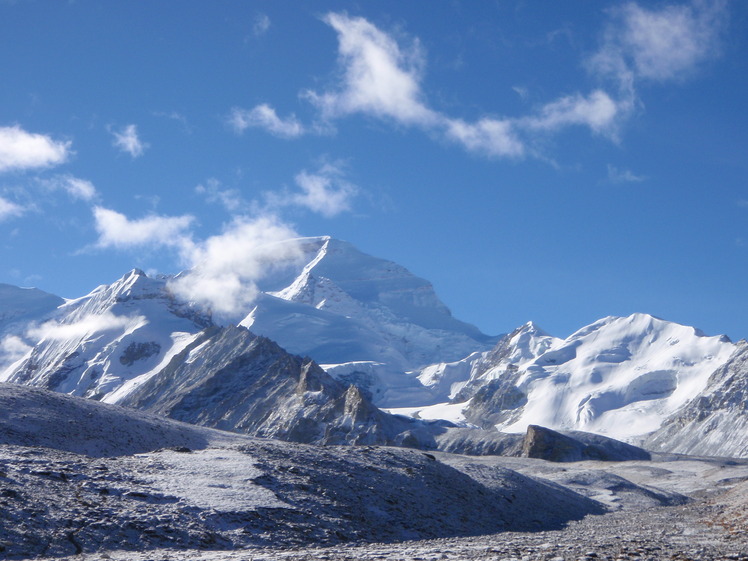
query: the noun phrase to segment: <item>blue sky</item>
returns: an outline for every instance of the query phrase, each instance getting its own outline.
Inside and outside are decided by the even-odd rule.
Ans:
[[[207,262],[201,291],[224,291],[228,281],[253,283],[259,275],[255,258],[237,265],[236,254],[250,255],[261,244],[290,235],[329,235],[346,240],[368,253],[396,261],[431,282],[455,316],[495,335],[531,320],[560,337],[604,316],[645,312],[737,339],[748,336],[748,111],[748,5],[742,2],[469,1],[357,2],[125,2],[0,0],[0,282],[37,287],[67,297],[78,297],[136,267],[167,274]]]

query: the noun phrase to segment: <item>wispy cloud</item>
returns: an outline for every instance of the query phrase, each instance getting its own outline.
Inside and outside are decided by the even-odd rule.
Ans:
[[[19,337],[15,335],[10,335],[0,339],[0,370],[2,370],[19,360],[32,350],[32,347],[25,342]]]
[[[142,316],[118,316],[108,312],[101,314],[91,314],[72,323],[61,323],[54,320],[46,322],[29,330],[26,335],[31,339],[42,340],[59,340],[80,339],[97,332],[108,330],[132,330],[148,321]]]
[[[285,207],[300,207],[319,214],[325,217],[330,218],[352,209],[353,200],[360,191],[359,187],[347,180],[343,166],[339,163],[324,163],[314,172],[303,170],[294,177],[294,181],[299,190],[286,189],[264,193],[264,206],[255,203],[255,209],[264,208],[266,212],[275,213]]]
[[[351,210],[351,201],[359,189],[350,182],[346,181],[340,168],[330,164],[326,164],[315,173],[304,171],[296,175],[295,180],[302,192],[291,196],[290,200],[293,204],[304,207],[327,217],[333,217],[343,212]]]
[[[38,168],[43,168],[58,165],[65,162],[71,154],[71,141],[57,141],[46,135],[30,133],[17,126],[10,127],[0,127],[0,172]]]
[[[439,116],[425,105],[420,86],[421,74],[426,61],[417,39],[402,50],[396,41],[363,18],[351,18],[344,14],[329,13],[323,20],[338,32],[339,48],[339,63],[342,70],[342,78],[339,88],[319,94],[310,90],[304,95],[321,110],[323,117],[334,118],[353,113],[361,112],[407,124],[431,125],[440,120]]]
[[[566,96],[545,105],[534,115],[525,118],[517,122],[518,126],[532,130],[556,131],[569,126],[578,125],[585,126],[595,133],[606,134],[612,132],[619,117],[627,112],[629,107],[628,103],[616,101],[604,91],[596,90],[586,97],[578,94]]]
[[[457,142],[470,151],[482,154],[491,157],[522,157],[526,151],[525,145],[518,135],[515,122],[509,119],[483,118],[475,122],[466,122],[460,119],[449,119],[445,121],[445,129],[447,138]]]
[[[1,222],[9,218],[16,217],[21,215],[27,210],[22,206],[2,197],[0,197],[0,222]]]
[[[94,212],[99,238],[97,248],[113,248],[121,250],[171,248],[176,251],[181,264],[186,270],[171,280],[168,286],[177,297],[209,308],[218,321],[239,319],[248,312],[248,307],[260,293],[256,283],[276,269],[287,265],[300,255],[299,244],[294,240],[299,237],[293,228],[274,215],[268,214],[255,217],[241,216],[234,217],[221,233],[202,240],[196,239],[190,228],[194,219],[189,216],[151,216],[137,220],[131,220],[116,211],[95,207]]]
[[[647,177],[642,175],[638,175],[627,169],[619,169],[609,164],[607,167],[608,175],[608,181],[612,183],[636,183],[646,181]]]
[[[141,141],[138,135],[136,124],[130,124],[117,131],[110,131],[114,137],[113,145],[120,150],[129,154],[132,158],[136,158],[142,156],[145,150],[148,148],[148,144]]]
[[[257,284],[262,278],[300,256],[300,245],[293,240],[299,236],[293,229],[275,216],[268,215],[257,217],[237,217],[219,234],[191,244],[183,253],[183,260],[190,269],[176,277],[169,285],[171,290],[181,298],[209,307],[217,315],[231,318],[246,315],[248,306],[255,300],[259,292]]]
[[[95,247],[102,248],[131,249],[141,247],[176,247],[180,248],[192,244],[189,230],[195,220],[193,216],[188,215],[172,217],[170,216],[152,215],[139,219],[132,220],[119,212],[96,205],[93,209],[95,227],[99,236]]]
[[[126,251],[158,249],[169,249],[175,252],[181,266],[187,270],[169,282],[170,289],[180,298],[208,307],[219,320],[236,320],[245,315],[259,292],[257,283],[267,275],[294,262],[301,254],[299,236],[293,227],[281,218],[279,212],[288,207],[301,207],[330,218],[351,209],[353,198],[360,189],[347,180],[340,164],[325,163],[314,173],[304,170],[294,177],[298,190],[267,193],[264,204],[254,201],[245,201],[237,189],[224,189],[218,180],[210,179],[196,188],[197,192],[206,196],[209,201],[221,203],[234,216],[219,234],[200,239],[194,230],[196,220],[192,215],[177,216],[151,215],[138,219],[132,219],[117,211],[98,206],[92,208],[98,239],[93,247],[97,249],[113,249]]]
[[[425,56],[417,40],[411,40],[404,46],[363,18],[353,18],[343,14],[330,13],[323,20],[338,33],[340,81],[336,87],[322,92],[306,91],[301,94],[314,105],[323,121],[331,121],[357,112],[407,126],[416,126],[460,145],[467,150],[490,157],[517,158],[525,156],[538,134],[556,133],[569,126],[586,126],[594,133],[614,137],[618,125],[630,111],[631,103],[628,99],[619,100],[599,89],[585,96],[579,93],[565,96],[541,106],[532,114],[520,117],[483,116],[471,121],[445,114],[430,107],[421,87]],[[271,106],[264,104],[249,112],[234,112],[232,121],[236,130],[243,130],[250,126],[262,127],[274,134],[290,138],[301,135],[305,130],[295,117],[287,121],[279,119]]]
[[[267,14],[259,13],[255,16],[252,28],[252,34],[256,37],[260,37],[266,33],[269,29],[271,25],[271,21]]]
[[[206,181],[196,186],[195,192],[204,196],[209,203],[218,203],[228,211],[233,214],[244,210],[250,206],[243,198],[238,189],[223,188],[220,181],[214,178],[210,178]]]
[[[52,191],[61,190],[66,192],[73,198],[85,201],[90,201],[96,198],[98,195],[96,188],[90,181],[69,175],[59,175],[48,179],[43,179],[39,181],[44,187]]]
[[[606,30],[602,47],[590,62],[596,72],[616,77],[623,84],[640,79],[662,82],[687,77],[703,62],[719,54],[719,39],[726,20],[727,4],[724,0],[695,0],[687,4],[670,5],[649,9],[632,2],[627,3],[611,11],[612,18]]]
[[[240,133],[244,132],[248,128],[260,128],[265,130],[271,134],[283,138],[295,138],[305,134],[306,130],[294,115],[284,118],[280,118],[272,107],[266,104],[261,104],[250,110],[239,108],[233,108],[228,118],[228,123],[235,132]]]
[[[485,115],[469,120],[442,112],[430,106],[422,87],[426,57],[417,39],[398,40],[362,17],[351,17],[344,13],[328,13],[323,19],[338,35],[338,82],[324,91],[305,90],[300,95],[315,107],[323,124],[354,114],[362,114],[401,125],[418,127],[432,135],[461,145],[464,149],[489,157],[514,159],[541,153],[537,148],[549,134],[557,135],[571,127],[585,127],[592,133],[617,142],[623,124],[634,115],[639,104],[635,85],[637,80],[664,81],[684,77],[698,65],[718,53],[718,37],[724,20],[725,4],[723,0],[695,0],[689,4],[649,9],[630,2],[612,10],[600,48],[588,62],[594,78],[614,79],[612,91],[599,86],[589,92],[571,92],[540,105],[526,115],[515,116]],[[269,104],[261,104],[250,110],[233,110],[231,122],[237,132],[252,127],[262,128],[274,135],[287,138],[297,138],[321,127],[305,127],[294,115],[281,119]],[[526,89],[514,88],[524,99],[528,93]]]

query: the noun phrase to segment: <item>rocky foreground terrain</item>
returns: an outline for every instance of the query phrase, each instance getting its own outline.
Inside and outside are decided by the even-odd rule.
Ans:
[[[536,458],[489,456],[480,457],[377,446],[315,446],[254,438],[181,423],[131,410],[22,386],[0,385],[0,555],[6,559],[231,560],[454,559],[748,559],[748,460],[663,455],[620,462],[593,460],[559,463]]]
[[[648,508],[634,512],[623,510],[571,522],[562,530],[531,532],[509,532],[464,538],[450,538],[389,543],[346,544],[326,547],[252,547],[248,549],[225,551],[157,549],[143,552],[113,551],[64,557],[66,561],[95,560],[171,561],[184,560],[209,561],[227,560],[268,561],[277,559],[303,561],[319,560],[338,561],[397,559],[405,561],[478,560],[632,560],[748,560],[748,539],[746,522],[748,489],[744,486],[720,497],[702,500],[686,505]]]

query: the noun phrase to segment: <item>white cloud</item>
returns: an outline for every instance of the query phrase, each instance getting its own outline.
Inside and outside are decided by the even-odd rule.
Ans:
[[[292,228],[273,216],[264,216],[258,218],[238,217],[220,234],[193,245],[183,256],[192,268],[171,281],[169,286],[174,293],[186,300],[209,306],[216,315],[232,317],[246,315],[248,306],[253,302],[259,292],[257,281],[300,256],[300,246],[293,240],[299,236]]]
[[[32,347],[25,342],[20,337],[13,335],[9,335],[0,340],[0,366],[0,370],[23,358],[26,354],[32,350]]]
[[[420,83],[424,58],[416,40],[409,49],[402,49],[395,40],[364,19],[331,12],[323,20],[337,31],[339,42],[339,60],[342,78],[338,88],[321,94],[306,91],[306,97],[319,108],[324,119],[335,118],[358,112],[382,118],[392,119],[401,124],[418,126],[429,132],[435,132],[463,146],[466,150],[490,157],[507,158],[520,158],[532,152],[528,147],[540,133],[557,132],[571,126],[586,126],[596,133],[614,137],[622,120],[630,114],[634,106],[633,97],[623,91],[617,100],[600,88],[585,96],[579,93],[562,97],[543,106],[535,114],[519,117],[480,117],[472,122],[432,110],[425,102]],[[527,89],[514,88],[523,97],[527,96]]]
[[[305,207],[326,217],[332,217],[351,209],[351,200],[358,190],[356,186],[343,179],[341,170],[329,164],[324,166],[317,173],[310,173],[303,171],[295,176],[295,182],[303,192],[292,196],[291,203]]]
[[[645,181],[648,177],[634,174],[632,171],[625,169],[619,169],[609,164],[607,167],[608,173],[608,180],[612,183],[636,183]]]
[[[587,97],[577,94],[563,97],[542,107],[536,115],[522,119],[520,124],[530,129],[553,131],[572,125],[581,125],[586,126],[596,133],[612,132],[618,119],[631,108],[631,103],[624,101],[619,103],[614,100],[605,92],[601,90],[595,90]]]
[[[6,219],[22,215],[26,209],[23,207],[0,196],[0,222]]]
[[[72,323],[62,323],[52,320],[28,330],[27,337],[38,340],[68,340],[74,338],[81,338],[99,331],[114,330],[121,330],[129,331],[133,330],[147,321],[144,316],[117,316],[108,311],[102,314],[92,314]]]
[[[209,203],[219,203],[228,211],[234,213],[250,206],[242,197],[240,192],[236,189],[223,189],[220,181],[214,178],[210,178],[203,184],[199,184],[195,189],[196,193],[204,195]]]
[[[71,197],[85,201],[90,201],[98,196],[95,186],[90,181],[69,175],[60,175],[40,182],[49,190],[65,190]]]
[[[238,108],[233,108],[227,122],[237,133],[241,133],[248,128],[261,128],[276,136],[284,138],[295,138],[304,134],[305,130],[302,124],[292,115],[284,119],[280,118],[272,107],[267,104],[261,104],[250,110]]]
[[[113,145],[120,150],[129,154],[134,158],[141,156],[149,145],[140,140],[138,136],[137,127],[134,123],[126,126],[120,131],[112,131],[114,138]]]
[[[717,54],[719,49],[719,38],[726,16],[726,2],[718,0],[696,0],[688,4],[680,5],[668,5],[650,10],[630,1],[613,11],[613,19],[606,32],[603,46],[591,61],[593,68],[601,73],[617,76],[620,81],[627,82],[632,78],[664,81],[686,77],[701,63]]]
[[[515,128],[515,123],[508,119],[483,118],[474,123],[468,123],[459,119],[451,119],[446,122],[446,133],[448,138],[458,142],[469,150],[493,157],[520,157],[524,155],[525,151],[524,143],[518,138]]]
[[[191,244],[190,236],[188,230],[194,222],[194,217],[188,215],[173,217],[153,215],[141,219],[131,220],[121,213],[95,205],[93,210],[95,221],[95,226],[99,236],[96,246],[100,248],[114,248],[123,249],[139,247],[176,247],[181,249]]]
[[[344,14],[329,13],[323,20],[338,32],[340,62],[343,72],[342,83],[340,89],[320,94],[306,91],[306,96],[322,111],[323,117],[330,118],[358,112],[372,114],[381,118],[390,118],[405,124],[429,125],[439,120],[438,115],[432,111],[421,101],[420,76],[424,61],[419,45],[416,41],[407,50],[401,50],[396,41],[363,18],[351,18]]]
[[[50,136],[26,132],[18,126],[0,127],[0,172],[11,170],[20,170],[53,166],[65,162],[71,154],[70,147],[71,141],[55,141]]]
[[[259,37],[265,34],[269,29],[271,25],[270,19],[267,15],[263,13],[258,13],[255,18],[252,29],[252,32],[255,37]]]
[[[719,35],[725,19],[726,5],[725,0],[693,0],[689,5],[669,5],[651,10],[630,2],[610,10],[611,17],[599,51],[588,61],[590,69],[599,76],[615,78],[616,90],[613,94],[599,87],[587,94],[575,92],[546,103],[530,114],[513,117],[480,116],[472,121],[438,112],[428,105],[421,84],[425,58],[417,39],[404,46],[365,19],[340,13],[329,13],[322,19],[337,32],[339,81],[336,86],[322,92],[306,91],[301,94],[317,108],[322,119],[310,130],[293,116],[282,119],[269,104],[261,104],[250,110],[234,109],[229,121],[238,133],[249,127],[262,128],[277,136],[295,138],[312,130],[318,134],[331,120],[359,113],[409,126],[416,126],[431,134],[461,144],[466,150],[490,157],[517,158],[540,152],[532,148],[548,133],[557,134],[572,126],[587,127],[594,133],[616,140],[622,124],[632,116],[638,105],[635,83],[639,78],[660,81],[683,78],[699,64],[717,53]],[[514,86],[514,91],[524,100],[529,95],[525,88]]]

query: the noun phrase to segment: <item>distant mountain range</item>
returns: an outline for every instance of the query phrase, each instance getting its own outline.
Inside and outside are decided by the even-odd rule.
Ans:
[[[504,336],[492,337],[454,318],[427,282],[394,263],[364,254],[346,242],[324,237],[289,241],[300,246],[301,259],[274,264],[260,285],[261,293],[248,310],[237,310],[237,324],[220,323],[206,307],[179,299],[171,289],[172,276],[152,278],[135,269],[111,285],[102,285],[84,297],[67,300],[37,290],[0,285],[0,380],[139,408],[196,424],[302,442],[391,444],[484,453],[517,446],[517,437],[504,433],[523,433],[532,424],[556,430],[596,433],[657,450],[732,456],[748,456],[745,430],[748,426],[748,351],[744,342],[736,344],[724,336],[709,337],[695,329],[643,314],[604,318],[563,339],[551,336],[531,322]]]

